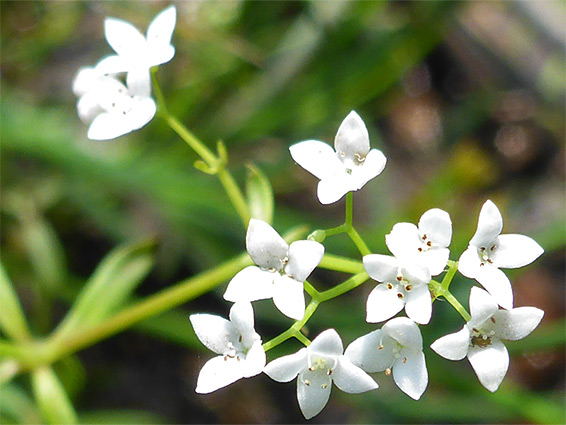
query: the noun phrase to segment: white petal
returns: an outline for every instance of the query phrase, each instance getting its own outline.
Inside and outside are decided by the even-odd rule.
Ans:
[[[309,353],[315,353],[323,355],[343,355],[343,347],[341,339],[337,332],[333,329],[328,329],[317,336],[308,347]]]
[[[175,54],[175,47],[171,45],[167,45],[165,46],[150,46],[151,48],[148,53],[148,65],[154,66],[169,62],[173,58]]]
[[[367,155],[363,163],[353,169],[352,176],[356,181],[354,190],[359,190],[368,182],[380,174],[385,167],[387,161],[385,156],[379,149],[372,149]]]
[[[511,284],[505,273],[492,265],[487,264],[480,269],[480,273],[476,276],[476,280],[493,296],[499,305],[506,309],[509,309],[513,308],[513,294]]]
[[[93,120],[88,130],[87,137],[92,140],[110,140],[128,133],[133,130],[131,127],[122,117],[115,114],[106,113],[102,113]]]
[[[471,319],[468,323],[469,327],[480,327],[492,316],[493,316],[498,309],[497,303],[493,296],[484,290],[478,287],[472,287],[470,292],[469,303]]]
[[[403,278],[415,286],[420,285],[424,285],[428,284],[431,280],[430,270],[425,266],[419,262],[408,261],[405,258],[401,264],[400,273]]]
[[[366,373],[360,368],[356,366],[345,356],[341,356],[338,361],[338,365],[333,371],[332,378],[337,387],[341,390],[348,393],[361,393],[378,388],[377,383]]]
[[[456,361],[462,359],[467,355],[471,337],[470,330],[466,325],[459,332],[450,334],[440,338],[431,344],[431,349],[441,356],[447,359]]]
[[[206,394],[215,391],[232,383],[244,377],[244,362],[239,361],[235,358],[226,357],[222,356],[218,356],[208,361],[201,370],[198,377],[196,391],[197,393]]]
[[[322,260],[324,253],[324,246],[316,241],[304,240],[294,242],[289,246],[288,257],[289,260],[284,272],[291,276],[299,282],[304,282],[320,262]]]
[[[516,234],[499,235],[496,241],[496,249],[492,256],[492,259],[497,267],[508,268],[518,268],[529,264],[536,260],[539,256],[543,254],[544,250],[538,243],[528,236]]]
[[[458,266],[458,270],[465,276],[469,278],[475,279],[478,274],[479,274],[481,266],[481,261],[480,257],[478,253],[478,249],[474,246],[469,246],[462,254],[459,259]]]
[[[138,66],[130,68],[130,69],[127,75],[126,81],[129,93],[133,96],[139,96],[143,98],[149,98],[151,91],[150,71],[148,67],[144,66]]]
[[[484,348],[480,347],[470,347],[468,354],[468,358],[481,384],[487,389],[492,392],[496,391],[504,378],[508,368],[509,362],[509,356],[506,348],[500,340],[493,338],[490,345]]]
[[[307,356],[308,352],[306,348],[303,348],[296,353],[278,358],[272,361],[264,368],[264,372],[272,379],[279,382],[288,382],[294,379],[298,375],[301,370],[308,368],[307,361]]]
[[[255,264],[262,268],[281,270],[283,266],[283,261],[286,259],[289,246],[277,232],[267,223],[261,220],[252,218],[249,223],[246,238],[246,246],[248,252]]]
[[[224,296],[225,300],[233,302],[253,301],[272,298],[273,294],[273,285],[274,279],[279,278],[278,274],[262,270],[255,266],[249,266],[236,274],[229,283]]]
[[[405,311],[408,317],[417,323],[422,324],[428,324],[430,320],[432,312],[432,300],[428,285],[420,285],[414,287],[411,291],[407,293],[406,298]]]
[[[495,336],[502,339],[511,340],[518,340],[523,338],[530,334],[538,325],[544,315],[544,311],[534,307],[519,307],[509,311],[505,310],[498,310],[493,317],[494,322],[491,327],[495,332]]]
[[[264,350],[262,346],[261,340],[257,340],[252,346],[247,353],[245,358],[243,376],[247,378],[260,374],[263,370],[266,364],[266,355]]]
[[[418,254],[418,247],[422,246],[419,233],[417,226],[411,223],[396,223],[393,227],[391,232],[385,236],[386,244],[391,253],[396,257],[400,258],[407,257],[412,257]]]
[[[143,51],[146,45],[146,41],[144,37],[134,26],[127,22],[119,19],[111,18],[106,18],[104,24],[105,36],[108,42],[115,52],[122,56],[127,57],[131,56]]]
[[[297,382],[297,396],[300,409],[306,420],[310,419],[320,413],[327,403],[330,396],[331,388],[331,379],[326,373],[318,371],[312,372],[307,369],[299,375]]]
[[[93,91],[91,91],[81,96],[77,103],[77,111],[80,119],[85,123],[90,123],[95,117],[104,112],[99,103],[99,98],[98,94]]]
[[[292,145],[289,149],[293,160],[303,168],[321,180],[334,175],[342,170],[343,166],[336,153],[333,148],[324,142],[313,140],[308,140]]]
[[[95,68],[96,71],[101,74],[116,74],[120,73],[127,72],[129,68],[129,63],[122,56],[118,55],[111,55],[104,58],[98,62]]]
[[[399,388],[413,399],[418,400],[424,392],[428,383],[428,376],[424,354],[421,350],[402,349],[400,353],[400,357],[395,363],[393,367],[393,377],[395,382]]]
[[[492,201],[489,200],[484,203],[480,212],[477,230],[473,237],[470,241],[470,245],[481,247],[483,246],[488,247],[494,242],[496,238],[501,232],[503,226],[503,222],[501,214],[496,206]]]
[[[126,114],[125,118],[128,124],[132,130],[136,130],[142,127],[148,123],[155,116],[156,110],[156,105],[152,98],[142,98],[134,97],[132,100],[132,110]]]
[[[375,323],[387,320],[395,315],[405,307],[405,300],[398,297],[398,292],[394,289],[388,289],[386,284],[380,284],[369,294],[366,307],[367,312],[366,321],[371,323]]]
[[[363,158],[367,155],[370,149],[369,135],[366,127],[362,119],[355,111],[351,111],[341,124],[337,132],[334,145],[337,153],[343,152],[347,158],[354,159],[356,155]]]
[[[405,317],[400,317],[389,320],[382,328],[383,332],[398,342],[401,346],[410,348],[418,351],[422,351],[423,344],[421,332],[415,322]]]
[[[422,263],[428,267],[431,276],[435,276],[443,272],[445,268],[448,261],[450,252],[448,248],[434,248],[427,251],[421,253],[421,258]]]
[[[423,234],[434,243],[442,247],[447,247],[450,245],[452,234],[452,225],[450,217],[447,212],[437,208],[435,208],[425,212],[421,217],[418,227]]]
[[[170,6],[158,14],[149,25],[146,36],[147,41],[151,48],[165,48],[170,44],[176,21],[176,10],[175,6]]]
[[[392,281],[397,277],[399,266],[399,261],[395,257],[379,254],[371,254],[363,257],[363,261],[364,267],[370,277],[380,282],[387,282]]]
[[[195,333],[201,342],[210,350],[218,354],[223,354],[228,349],[230,344],[233,339],[237,338],[237,332],[232,323],[229,321],[219,316],[208,314],[194,314],[189,317]]]
[[[254,340],[258,339],[254,329],[254,314],[252,306],[250,302],[236,302],[232,307],[229,314],[230,320],[233,325],[243,338],[243,344],[249,347],[253,344]]]
[[[79,70],[73,81],[72,88],[74,94],[79,97],[90,91],[100,76],[100,75],[94,68],[90,67],[84,67]]]
[[[363,336],[352,342],[346,349],[345,354],[355,365],[357,365],[367,372],[373,373],[383,371],[393,366],[395,358],[395,354],[393,350],[397,348],[397,343],[391,338],[386,335],[379,329]]]
[[[339,175],[328,177],[326,177],[320,181],[317,187],[317,197],[322,204],[326,205],[334,203],[338,201],[349,192],[357,189],[356,185],[352,185],[353,182],[350,176],[344,173],[343,175]]]
[[[273,288],[273,301],[277,308],[285,315],[295,320],[300,320],[303,318],[305,310],[305,301],[303,287],[303,283],[296,280],[288,276],[280,276],[275,281]]]

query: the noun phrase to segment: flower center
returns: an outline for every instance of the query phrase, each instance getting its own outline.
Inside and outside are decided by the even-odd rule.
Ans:
[[[423,234],[420,236],[421,246],[417,248],[419,252],[425,252],[432,248],[433,246],[433,244],[426,234]]]
[[[491,247],[481,246],[478,250],[478,254],[480,258],[481,264],[480,262],[480,266],[485,266],[486,263],[493,264],[493,260],[492,257],[497,248],[497,247],[494,243]]]
[[[397,297],[402,300],[406,297],[408,293],[412,291],[414,288],[413,284],[407,280],[401,275],[397,275],[396,282],[387,282],[386,285],[387,289],[391,290],[395,290],[397,293]]]
[[[472,333],[470,342],[469,347],[476,347],[485,348],[491,345],[491,340],[495,333],[493,330],[487,331],[483,329],[472,328]]]

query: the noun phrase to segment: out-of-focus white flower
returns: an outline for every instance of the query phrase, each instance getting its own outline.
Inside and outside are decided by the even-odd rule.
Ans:
[[[189,317],[198,339],[208,348],[219,355],[207,361],[200,371],[196,389],[196,393],[210,393],[228,385],[242,378],[252,377],[261,373],[266,363],[266,358],[261,339],[254,329],[254,316],[251,303],[234,303],[230,311],[230,321],[216,315],[204,314],[194,314]]]
[[[296,241],[288,245],[278,233],[267,223],[258,219],[251,219],[247,230],[246,243],[248,253],[257,266],[249,266],[238,273],[229,283],[224,296],[227,301],[235,302],[244,301],[252,301],[272,298],[277,308],[285,315],[296,320],[303,319],[305,308],[303,284],[314,269],[320,262],[324,254],[324,246],[317,242],[308,240]]]
[[[449,247],[452,235],[452,226],[449,214],[441,209],[436,208],[427,211],[422,215],[419,221],[418,227],[411,223],[399,223],[395,224],[390,234],[386,235],[386,243],[390,251],[398,258],[408,258],[412,261],[418,261],[425,265],[429,268],[431,275],[435,276],[443,272],[449,258]]]
[[[176,21],[176,6],[171,6],[158,14],[150,24],[145,37],[132,24],[116,18],[106,18],[104,25],[105,35],[108,43],[117,54],[106,57],[98,63],[96,70],[104,74],[114,74],[127,72],[127,86],[141,95],[149,97],[150,93],[150,75],[149,71],[151,67],[165,63],[171,60],[175,53],[175,49],[171,44],[171,39]]]
[[[376,149],[370,150],[369,135],[364,122],[356,112],[352,111],[344,120],[340,126],[335,138],[335,149],[323,142],[315,140],[309,140],[297,143],[290,147],[290,153],[294,160],[302,167],[320,180],[317,191],[319,201],[323,204],[331,204],[342,198],[346,193],[361,189],[367,182],[381,173],[385,166],[386,159],[382,152]]]
[[[480,213],[477,230],[470,242],[468,249],[460,256],[458,269],[465,276],[476,280],[497,300],[498,304],[504,308],[509,309],[513,308],[513,296],[511,284],[506,275],[498,268],[518,268],[529,264],[539,257],[544,251],[542,247],[530,237],[518,234],[501,235],[503,220],[500,212],[497,207],[492,201],[488,200],[483,205]]]
[[[332,381],[341,390],[350,393],[359,393],[378,388],[377,383],[361,369],[353,364],[343,353],[343,345],[340,337],[334,329],[329,329],[317,336],[308,347],[301,349],[297,353],[279,358],[270,362],[263,371],[274,380],[280,382],[289,382],[297,377],[297,395],[299,406],[305,418],[310,419],[320,413],[327,403],[330,396]]]
[[[143,127],[152,119],[156,112],[156,104],[152,99],[143,95],[147,90],[140,87],[142,93],[132,90],[114,77],[103,75],[94,68],[84,68],[79,71],[73,83],[73,91],[79,98],[77,105],[78,114],[82,121],[90,124],[87,137],[94,140],[106,140],[115,138]]]
[[[536,307],[521,307],[508,310],[498,309],[498,305],[494,297],[484,290],[477,287],[472,287],[469,300],[471,316],[471,320],[465,325],[461,331],[441,337],[432,344],[431,348],[441,356],[450,360],[460,360],[467,356],[481,384],[492,393],[497,390],[505,376],[509,363],[509,354],[502,340],[519,340],[530,334],[538,325],[542,319],[544,312]]]
[[[418,400],[424,392],[428,383],[428,376],[423,349],[422,335],[417,325],[410,319],[403,317],[399,317],[390,320],[381,329],[374,331],[355,340],[347,347],[345,354],[354,364],[371,373],[385,371],[387,375],[392,372],[394,381],[400,389],[412,398]]]
[[[363,264],[370,277],[382,283],[376,286],[368,297],[366,308],[367,312],[366,321],[373,323],[388,320],[404,308],[408,317],[420,324],[427,324],[430,320],[432,312],[432,298],[428,287],[431,277],[429,269],[418,262],[402,260],[392,256],[377,254],[371,254],[363,257]]]

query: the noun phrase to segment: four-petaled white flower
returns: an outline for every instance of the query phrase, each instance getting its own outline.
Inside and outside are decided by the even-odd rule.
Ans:
[[[530,237],[518,234],[511,234],[501,235],[503,224],[502,216],[494,203],[488,199],[483,205],[480,214],[476,232],[471,240],[467,249],[460,257],[458,269],[465,276],[477,280],[497,301],[500,306],[510,310],[513,306],[513,297],[511,284],[507,276],[498,268],[517,268],[530,264],[544,252],[543,248]]]
[[[104,74],[114,74],[127,72],[127,84],[129,88],[148,97],[150,93],[150,68],[170,61],[175,53],[175,49],[170,43],[176,20],[176,6],[170,6],[156,16],[149,26],[145,38],[131,23],[115,18],[107,18],[104,23],[105,36],[109,44],[117,54],[106,57],[98,63],[97,70]]]
[[[481,383],[486,389],[492,392],[496,391],[504,378],[509,364],[509,355],[505,346],[501,340],[519,340],[531,333],[539,324],[544,314],[543,310],[533,307],[520,307],[509,310],[499,309],[496,300],[482,288],[472,287],[469,300],[471,319],[459,332],[447,335],[437,340],[430,347],[441,356],[450,360],[462,360],[466,355]]]
[[[385,166],[386,159],[382,152],[376,149],[370,149],[369,137],[367,129],[363,121],[357,113],[353,111],[342,121],[335,138],[335,150],[326,143],[315,140],[309,140],[297,143],[290,147],[290,152],[293,159],[302,167],[320,180],[317,191],[319,201],[323,204],[330,204],[340,200],[347,192],[359,190],[369,181],[381,173]]]
[[[388,320],[404,308],[408,317],[419,324],[427,324],[430,320],[432,312],[432,298],[428,287],[431,277],[429,268],[417,262],[404,260],[391,256],[376,254],[371,254],[363,257],[363,264],[370,277],[382,283],[376,286],[369,295],[366,307],[367,312],[366,321],[373,323]]]
[[[407,258],[413,261],[417,261],[428,267],[431,275],[435,276],[443,272],[449,258],[449,247],[452,235],[452,226],[449,214],[441,209],[435,208],[425,212],[419,220],[418,227],[411,223],[398,223],[394,225],[390,234],[386,235],[386,243],[390,251],[398,258]]]
[[[378,388],[377,383],[359,367],[354,365],[343,353],[343,345],[340,337],[334,329],[329,329],[317,336],[308,347],[303,348],[294,354],[282,357],[272,361],[265,367],[264,372],[273,379],[279,382],[288,382],[297,377],[297,395],[299,406],[305,418],[309,419],[317,415],[325,406],[330,396],[332,381],[341,390],[350,393],[359,393]]]
[[[243,301],[252,301],[272,298],[277,308],[285,315],[296,320],[303,319],[305,308],[305,302],[303,288],[303,283],[320,262],[324,254],[324,246],[318,242],[307,240],[296,241],[288,245],[278,233],[267,223],[258,219],[251,219],[247,230],[246,241],[247,251],[256,265],[247,267],[238,273],[229,283],[224,298],[228,301],[234,302]]]
[[[418,400],[424,392],[428,383],[428,376],[423,349],[422,335],[417,325],[410,319],[403,317],[399,317],[390,320],[380,329],[358,338],[347,347],[345,354],[354,364],[371,373],[385,371],[388,376],[392,372],[394,381],[400,389],[412,398]]]
[[[78,114],[82,121],[90,124],[87,137],[94,140],[106,140],[115,138],[140,128],[147,124],[153,117],[157,109],[154,100],[142,94],[147,90],[141,89],[142,93],[125,86],[118,80],[110,76],[103,75],[94,68],[84,68],[79,71],[73,83],[73,91],[79,98],[77,105]]]
[[[254,329],[254,313],[250,303],[243,302],[234,304],[230,311],[230,321],[216,315],[204,314],[194,314],[189,317],[198,338],[205,346],[219,355],[207,361],[200,371],[197,383],[196,392],[205,394],[215,391],[232,383],[242,378],[252,377],[261,373],[266,363],[266,358],[261,339]]]

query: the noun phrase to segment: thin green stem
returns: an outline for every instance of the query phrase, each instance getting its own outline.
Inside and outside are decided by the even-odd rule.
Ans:
[[[463,318],[466,322],[468,322],[472,319],[470,315],[456,298],[447,290],[443,293],[443,296],[458,312]]]
[[[347,233],[354,243],[362,255],[363,256],[371,254],[371,251],[367,246],[361,237],[356,230],[352,227],[348,230],[348,232]]]
[[[218,171],[217,175],[226,192],[243,223],[246,228],[251,218],[251,214],[247,203],[240,189],[234,179],[231,173],[230,173],[224,168]]]
[[[262,345],[266,352],[292,337],[294,337],[300,341],[306,346],[309,346],[310,342],[300,331],[303,327],[308,321],[314,313],[318,307],[320,303],[318,300],[314,299],[306,306],[305,313],[302,320],[296,322],[289,328],[285,331],[280,334]]]
[[[433,280],[429,283],[429,287],[433,293],[436,298],[441,296],[447,300],[458,312],[463,318],[467,322],[471,319],[470,315],[458,300],[453,296],[449,290],[450,285],[455,275],[458,270],[458,262],[448,261],[448,270],[441,283]]]
[[[364,269],[363,263],[361,261],[339,256],[333,254],[325,253],[322,260],[317,267],[324,269],[348,273],[355,274],[363,271]]]
[[[356,288],[369,279],[368,274],[364,271],[351,277],[342,283],[328,290],[321,292],[318,298],[319,302],[323,302],[337,297]]]
[[[348,192],[346,195],[345,219],[345,225],[350,229],[353,225],[353,192]]]

